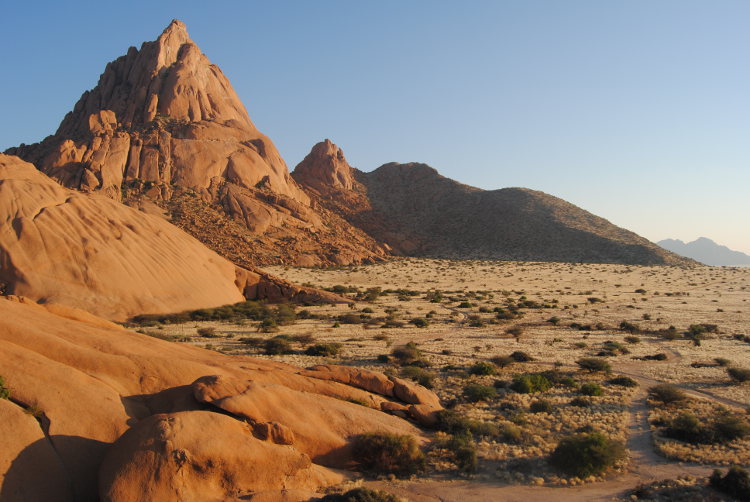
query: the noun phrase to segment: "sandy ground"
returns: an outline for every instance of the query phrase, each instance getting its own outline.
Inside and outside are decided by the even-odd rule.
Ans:
[[[575,360],[600,354],[609,340],[625,347],[629,353],[608,357],[616,373],[634,377],[642,386],[629,392],[609,388],[592,408],[579,409],[564,405],[574,394],[558,390],[544,396],[560,408],[555,414],[532,415],[525,426],[535,437],[520,449],[493,442],[479,444],[484,466],[470,479],[446,469],[415,481],[369,482],[415,501],[543,500],[552,497],[562,500],[615,500],[639,484],[684,475],[707,476],[714,466],[668,461],[653,450],[645,388],[660,382],[674,383],[689,391],[693,397],[717,403],[739,412],[750,405],[750,384],[732,385],[725,368],[714,363],[714,358],[726,358],[734,365],[750,369],[750,343],[736,339],[734,335],[750,335],[750,268],[650,267],[611,265],[508,262],[463,262],[443,260],[405,259],[378,264],[326,270],[276,267],[267,270],[292,281],[320,287],[350,286],[361,291],[370,288],[415,290],[415,295],[391,293],[371,302],[359,301],[353,306],[342,305],[310,307],[306,310],[325,319],[305,319],[271,334],[258,333],[254,324],[192,323],[162,327],[162,333],[187,337],[190,341],[232,354],[260,354],[238,340],[243,337],[269,337],[277,335],[311,335],[317,343],[340,343],[341,356],[329,359],[304,355],[301,346],[297,353],[270,357],[306,367],[328,361],[390,371],[394,368],[375,359],[400,344],[415,341],[437,375],[435,389],[444,402],[461,397],[461,388],[467,382],[490,383],[495,379],[510,379],[516,372],[549,369],[554,364],[565,370],[576,371]],[[544,458],[561,435],[588,421],[610,434],[626,439],[631,461],[619,472],[579,486],[561,486],[560,479],[546,472],[514,482],[501,472],[504,457]],[[492,377],[468,376],[458,368],[521,349],[537,361],[504,369]],[[637,343],[628,343],[619,327],[623,321],[637,325],[643,332],[675,327],[681,335],[692,324],[716,325],[716,332],[707,334],[698,345],[681,336],[671,341],[652,333],[637,333]],[[405,326],[387,329],[377,325],[335,323],[335,316],[364,313],[372,318],[390,315]],[[496,406],[481,403],[456,407],[470,416],[500,423],[512,419],[498,412]],[[550,308],[524,308],[522,318],[495,321],[494,308],[507,306],[508,302],[532,301]],[[215,327],[220,338],[208,339],[195,338],[198,327]],[[528,406],[530,397],[504,393],[502,400]],[[443,302],[434,303],[425,298],[427,291],[441,291]],[[426,318],[430,326],[420,329],[408,323],[412,318]],[[666,354],[664,361],[640,359],[657,354]],[[471,319],[484,321],[483,327],[470,327]]]

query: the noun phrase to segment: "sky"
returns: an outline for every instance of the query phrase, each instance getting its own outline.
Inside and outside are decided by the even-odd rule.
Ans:
[[[750,254],[750,2],[743,0],[519,0],[239,1],[21,2],[1,1],[0,36],[3,76],[0,80],[0,149],[41,140],[53,132],[84,91],[94,87],[106,64],[144,41],[154,40],[174,17],[185,22],[191,37],[231,81],[257,127],[274,141],[291,170],[318,141],[329,138],[343,149],[351,165],[368,172],[387,162],[422,162],[463,183],[486,189],[520,186],[545,191],[654,241],[672,237],[687,241],[703,236]]]

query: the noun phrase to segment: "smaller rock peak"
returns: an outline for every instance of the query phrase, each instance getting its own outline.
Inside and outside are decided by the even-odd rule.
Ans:
[[[294,170],[295,179],[302,184],[320,191],[327,191],[331,189],[341,189],[352,190],[354,183],[352,168],[347,162],[342,150],[329,139],[325,139],[313,146],[310,152],[301,163]]]

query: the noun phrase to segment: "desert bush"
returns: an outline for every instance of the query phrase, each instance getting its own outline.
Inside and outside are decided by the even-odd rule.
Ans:
[[[197,332],[198,335],[205,338],[217,338],[216,329],[212,327],[204,327],[198,329]]]
[[[540,413],[542,412],[549,413],[553,411],[553,406],[551,402],[542,398],[531,403],[530,408],[530,412],[535,413]]]
[[[611,367],[609,363],[605,360],[600,358],[582,358],[576,361],[576,363],[581,369],[586,370],[590,372],[604,372],[608,373],[611,371]]]
[[[319,343],[321,344],[310,345],[304,352],[306,355],[324,357],[334,357],[338,356],[342,347],[341,343]]]
[[[243,337],[238,340],[239,342],[252,347],[261,347],[265,343],[265,339],[261,337]]]
[[[520,337],[523,333],[524,331],[522,327],[516,326],[514,327],[509,328],[504,332],[509,335],[515,337]]]
[[[356,437],[353,443],[353,459],[365,470],[383,474],[410,475],[422,471],[426,464],[425,457],[413,436],[384,433],[368,433]]]
[[[546,321],[553,325],[557,325],[558,324],[560,320],[558,317],[554,316],[552,316]]]
[[[471,366],[468,371],[471,375],[495,375],[497,372],[495,365],[491,363],[483,361],[479,361]]]
[[[746,437],[750,434],[750,424],[744,419],[738,416],[729,414],[721,415],[709,424],[702,424],[699,419],[689,412],[684,412],[670,421],[664,433],[667,437],[690,443],[712,444],[729,442]]]
[[[710,486],[739,500],[750,500],[750,473],[746,470],[736,466],[731,466],[724,477],[718,469],[713,472],[709,479]]]
[[[589,407],[593,404],[591,400],[583,397],[578,396],[580,397],[573,398],[569,403],[571,406],[582,407]]]
[[[460,433],[452,436],[446,443],[445,446],[452,454],[456,465],[461,471],[470,473],[476,471],[478,462],[477,457],[476,445],[472,437],[468,434],[464,433]]]
[[[463,301],[456,307],[459,308],[473,308],[473,304],[467,301]]]
[[[619,328],[622,330],[630,333],[633,334],[641,332],[641,330],[639,326],[633,323],[631,323],[627,321],[623,321],[619,324]]]
[[[511,383],[510,388],[518,393],[527,394],[531,393],[544,392],[548,390],[552,387],[552,383],[542,374],[531,373],[529,374],[523,374],[517,375],[513,378],[513,382]]]
[[[608,384],[626,387],[636,387],[639,385],[637,381],[627,376],[618,376],[607,381]]]
[[[3,377],[1,375],[0,377],[0,399],[10,399],[11,395],[11,390],[6,384]]]
[[[563,438],[553,452],[549,458],[549,463],[569,476],[576,476],[580,478],[601,474],[625,457],[625,448],[622,442],[610,439],[600,433],[593,432],[586,434],[580,434]]]
[[[627,343],[634,344],[640,343],[641,341],[640,337],[632,335],[627,335],[629,336],[624,337],[624,339]]]
[[[468,316],[468,325],[469,327],[473,327],[480,328],[485,326],[485,322],[480,316],[476,314],[473,314]]]
[[[750,369],[741,368],[735,367],[730,367],[726,369],[729,376],[735,383],[739,384],[744,383],[750,381]]]
[[[674,340],[678,338],[679,334],[677,330],[673,325],[668,328],[664,329],[660,329],[655,332],[655,334],[666,340]]]
[[[598,384],[590,382],[582,384],[579,390],[580,393],[587,396],[599,396],[603,395],[603,390]]]
[[[292,352],[291,342],[286,337],[282,336],[278,336],[267,340],[264,342],[263,346],[265,354],[270,355],[274,355],[287,354]]]
[[[463,390],[463,394],[466,399],[471,402],[486,401],[495,398],[497,395],[497,390],[492,386],[490,386],[473,383],[467,385]]]
[[[688,398],[687,394],[682,389],[671,384],[658,384],[648,389],[649,398],[667,404],[682,402],[687,400]]]
[[[558,385],[570,388],[575,388],[579,385],[577,383],[570,373],[560,371],[559,369],[554,369],[541,372],[540,374],[546,378],[554,385]]]
[[[405,345],[398,346],[393,349],[391,354],[396,361],[403,366],[410,365],[421,362],[423,359],[422,353],[414,342],[410,342]]]
[[[730,366],[732,362],[728,359],[720,357],[716,357],[718,358],[714,358],[714,362],[719,366],[724,367]]]
[[[506,368],[516,361],[510,356],[497,356],[490,359],[492,363],[501,368]]]
[[[436,429],[455,435],[468,433],[479,436],[496,437],[500,436],[501,432],[498,426],[494,423],[471,419],[453,410],[441,410],[436,413],[437,422]]]
[[[350,490],[343,494],[329,494],[324,496],[321,500],[321,502],[399,502],[401,499],[384,491],[378,490],[373,490],[361,487]]]
[[[747,420],[735,415],[724,415],[716,419],[712,426],[714,438],[714,442],[727,442],[747,437],[750,433],[750,424]]]
[[[427,388],[432,388],[435,375],[431,372],[422,368],[414,366],[406,366],[401,369],[401,376],[412,380]]]
[[[651,355],[647,355],[642,357],[643,360],[648,360],[663,361],[668,359],[668,358],[667,354],[663,353],[656,353],[658,354]]]
[[[270,333],[279,331],[278,325],[275,319],[271,318],[266,318],[261,321],[258,326],[258,331],[265,333]]]
[[[521,351],[514,351],[510,356],[514,361],[519,362],[529,362],[534,360],[535,359],[525,352]]]
[[[419,328],[425,328],[429,326],[429,322],[426,319],[422,318],[414,318],[409,321],[409,322],[415,326]]]

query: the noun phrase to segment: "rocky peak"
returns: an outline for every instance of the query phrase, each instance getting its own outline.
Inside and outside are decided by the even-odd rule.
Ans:
[[[94,132],[87,128],[90,116],[99,114],[103,110],[108,110],[115,114],[118,123],[127,129],[149,124],[160,118],[182,123],[195,123],[203,121],[217,122],[238,129],[255,132],[255,128],[242,104],[228,80],[217,66],[213,65],[190,38],[184,23],[174,19],[155,41],[142,43],[140,50],[131,46],[127,54],[108,64],[96,87],[84,93],[72,112],[68,113],[57,131],[58,136],[77,138],[87,138]]]
[[[354,186],[353,170],[346,160],[342,150],[328,139],[314,145],[310,153],[296,167],[293,174],[296,181],[305,186],[321,192],[325,192],[335,189],[351,190]]]

